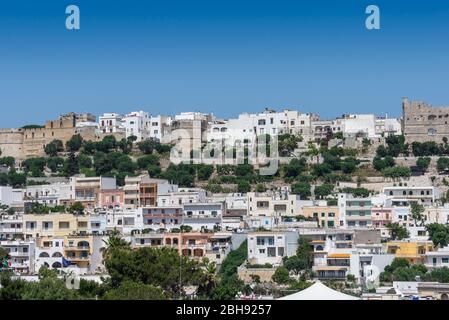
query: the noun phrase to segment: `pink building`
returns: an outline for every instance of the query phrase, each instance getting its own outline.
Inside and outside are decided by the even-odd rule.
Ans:
[[[392,208],[376,207],[372,207],[372,223],[375,228],[381,228],[386,227],[387,224],[392,222]]]
[[[120,189],[113,189],[111,190],[100,190],[99,195],[99,207],[106,208],[123,207],[124,203],[124,190]]]

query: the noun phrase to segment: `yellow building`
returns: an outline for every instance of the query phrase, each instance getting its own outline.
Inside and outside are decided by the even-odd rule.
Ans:
[[[85,216],[75,215],[67,213],[51,213],[47,214],[23,214],[23,232],[26,237],[32,237],[36,238],[44,236],[61,237],[76,234],[87,234],[89,230],[89,217]]]
[[[93,252],[93,236],[73,236],[71,235],[64,238],[64,255],[65,259],[73,264],[75,264],[80,268],[88,268],[90,264],[90,259]]]
[[[320,227],[327,228],[334,228],[339,226],[339,208],[336,206],[304,206],[302,209],[303,215],[307,218],[313,218],[317,220]]]
[[[419,263],[423,263],[424,259],[424,256],[426,253],[434,250],[433,243],[430,241],[393,241],[386,243],[386,252],[389,254],[394,254],[396,258],[400,258],[408,260],[410,263],[414,264]]]

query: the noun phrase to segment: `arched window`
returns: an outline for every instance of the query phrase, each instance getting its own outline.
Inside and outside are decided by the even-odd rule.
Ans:
[[[433,135],[437,134],[437,130],[433,128],[429,128],[428,131],[428,135]]]
[[[62,257],[62,254],[59,252],[54,252],[52,255],[53,258],[57,258]]]
[[[78,243],[78,247],[83,247],[87,248],[91,245],[88,244],[90,243],[86,241],[81,241],[79,242]]]
[[[63,265],[59,262],[55,262],[52,264],[52,268],[56,268],[55,269],[63,267],[61,266]]]
[[[39,257],[43,258],[47,258],[50,257],[48,253],[46,252],[41,252],[39,255]]]

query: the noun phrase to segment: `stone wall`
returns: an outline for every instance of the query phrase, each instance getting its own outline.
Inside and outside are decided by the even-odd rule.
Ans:
[[[10,156],[21,160],[24,156],[23,149],[23,139],[24,135],[22,129],[8,128],[4,129],[0,129],[0,148],[2,157]]]
[[[433,107],[425,102],[413,101],[409,101],[406,97],[402,102],[403,114],[403,130],[406,142],[411,143],[415,141],[419,142],[432,141],[439,143],[442,143],[444,137],[449,138],[449,106],[441,107]]]

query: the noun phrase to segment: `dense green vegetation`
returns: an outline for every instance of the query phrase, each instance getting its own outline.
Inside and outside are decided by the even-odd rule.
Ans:
[[[424,265],[420,264],[410,264],[406,259],[400,259],[396,258],[390,265],[385,267],[384,272],[381,273],[379,277],[381,282],[406,281],[415,281],[418,276],[422,281],[433,281],[443,283],[449,283],[449,268],[445,267],[436,269],[429,271]]]

